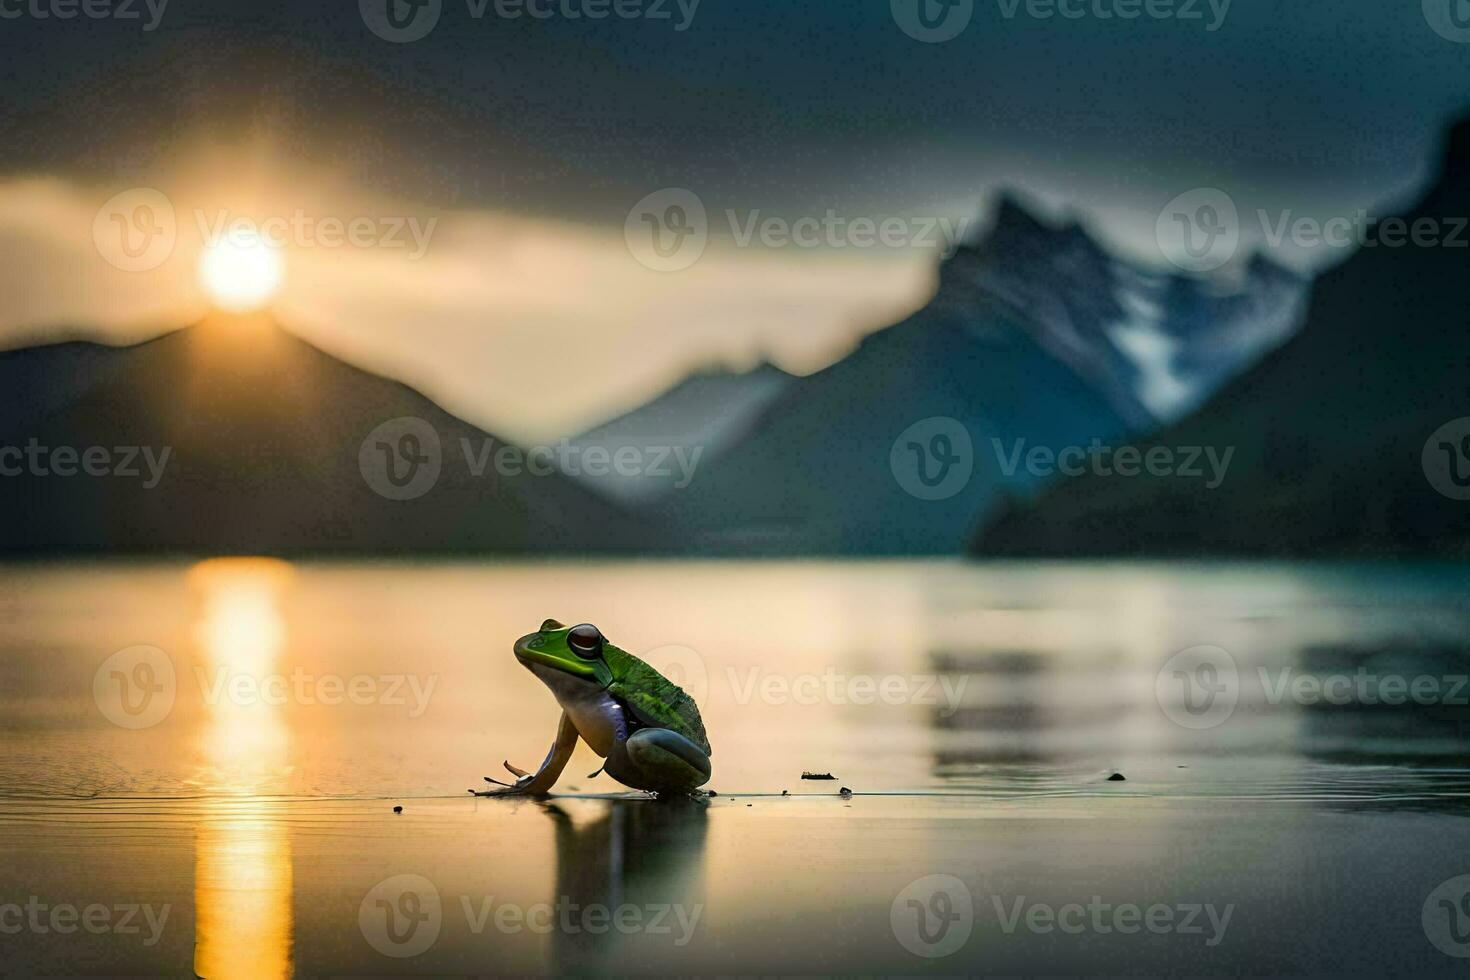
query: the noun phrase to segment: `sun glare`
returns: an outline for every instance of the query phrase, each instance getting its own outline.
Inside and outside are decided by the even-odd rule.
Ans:
[[[214,305],[227,312],[242,313],[258,310],[269,302],[279,287],[283,273],[281,257],[277,250],[258,238],[233,235],[205,246],[199,265],[200,283]]]

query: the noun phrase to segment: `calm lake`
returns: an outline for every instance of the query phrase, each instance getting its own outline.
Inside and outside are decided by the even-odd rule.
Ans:
[[[190,564],[35,565],[0,568],[0,940],[5,972],[245,977],[299,974],[586,973],[1463,973],[1470,937],[1470,873],[1470,569],[1453,566],[875,563],[311,564],[224,560]],[[548,618],[597,624],[611,641],[648,659],[697,697],[715,750],[711,800],[657,802],[593,773],[601,763],[583,745],[548,803],[471,798],[508,761],[534,770],[553,739],[559,710],[548,691],[512,657],[511,642]]]

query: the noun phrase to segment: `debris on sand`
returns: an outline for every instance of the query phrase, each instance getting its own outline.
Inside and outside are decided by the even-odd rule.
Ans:
[[[854,792],[849,788],[844,786],[840,788],[839,793],[840,796],[845,799],[850,799]]]
[[[403,807],[400,805],[395,805],[393,808],[393,812],[396,814],[401,814],[403,811]]]
[[[822,780],[835,781],[835,777],[830,773],[816,773],[804,771],[800,778],[803,780]]]
[[[1126,777],[1120,773],[1115,772],[1108,777],[1107,781],[1125,781]]]
[[[783,790],[780,796],[787,797],[790,795],[788,790]]]

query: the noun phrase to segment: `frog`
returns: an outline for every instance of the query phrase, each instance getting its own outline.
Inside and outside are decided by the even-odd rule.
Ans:
[[[512,647],[516,659],[547,687],[562,709],[555,739],[539,769],[531,772],[504,761],[505,769],[517,778],[510,784],[485,776],[485,780],[501,788],[474,793],[478,796],[547,796],[566,767],[580,739],[605,761],[601,771],[624,785],[660,796],[690,796],[710,780],[712,751],[699,710],[693,698],[650,665],[607,640],[595,624],[585,623],[569,627],[554,619],[546,619],[537,631],[518,638]]]

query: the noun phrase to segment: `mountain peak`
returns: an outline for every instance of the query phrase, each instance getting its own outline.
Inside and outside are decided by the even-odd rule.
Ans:
[[[994,207],[991,225],[992,233],[1002,230],[1011,230],[1035,232],[1052,230],[1050,225],[1038,216],[1014,191],[1006,190],[999,193]]]
[[[153,451],[158,469],[146,483],[141,463],[128,464],[135,478],[49,481],[46,471],[0,481],[0,511],[26,516],[0,528],[0,553],[158,552],[291,555],[312,552],[498,551],[579,553],[648,539],[639,522],[558,475],[483,469],[455,457],[457,447],[489,447],[500,439],[450,414],[407,385],[339,360],[263,314],[244,318],[217,315],[126,348],[77,343],[12,352],[0,360],[0,415],[9,444],[24,440],[55,447],[131,447],[136,461]],[[417,492],[405,493],[399,475],[412,480],[422,467],[426,477]],[[410,452],[402,440],[407,433],[420,441]]]
[[[997,196],[987,232],[978,243],[982,247],[1000,245],[1012,247],[1018,243],[1031,242],[1079,242],[1095,245],[1092,238],[1077,221],[1055,222],[1044,216],[1013,190],[1005,190]]]
[[[991,208],[989,222],[941,264],[941,291],[951,288],[958,282],[967,284],[976,268],[993,266],[1038,268],[1059,255],[1084,256],[1083,262],[1102,263],[1108,259],[1103,249],[1084,227],[1076,221],[1057,223],[1044,216],[1018,193],[1004,189],[997,195]]]

